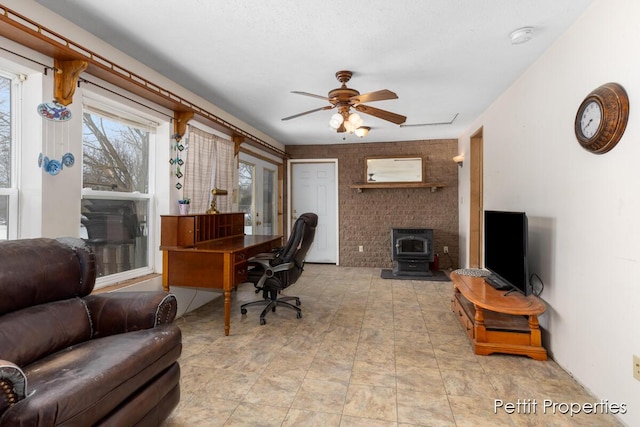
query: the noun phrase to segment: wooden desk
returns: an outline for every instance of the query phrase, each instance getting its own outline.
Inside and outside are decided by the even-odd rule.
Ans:
[[[163,287],[167,291],[173,286],[191,287],[211,289],[221,289],[224,293],[225,336],[230,334],[230,317],[231,289],[248,279],[247,259],[259,253],[268,252],[274,248],[281,246],[282,240],[281,236],[244,235],[244,212],[234,213],[178,215],[161,215],[161,243],[160,248],[163,252]]]
[[[484,282],[483,278],[479,277],[462,276],[452,272],[451,276],[454,286],[454,296],[452,300],[452,309],[465,330],[476,354],[487,355],[494,353],[501,353],[525,355],[537,360],[547,360],[547,351],[542,347],[540,330],[537,316],[545,311],[545,304],[537,297],[533,295],[525,296],[516,291],[505,295],[506,291],[499,291]]]
[[[247,280],[247,260],[259,253],[268,252],[273,248],[281,246],[282,236],[242,235],[200,242],[191,247],[160,247],[163,251],[163,287],[168,292],[171,286],[193,287],[211,289],[221,289],[224,293],[224,325],[225,335],[229,335],[230,327],[231,290],[237,285]]]

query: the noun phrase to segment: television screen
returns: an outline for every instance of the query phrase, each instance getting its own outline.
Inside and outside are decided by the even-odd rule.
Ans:
[[[491,285],[498,289],[515,289],[526,295],[530,293],[528,276],[527,245],[528,226],[526,214],[522,212],[490,211],[484,211],[484,265],[492,274],[484,279]]]

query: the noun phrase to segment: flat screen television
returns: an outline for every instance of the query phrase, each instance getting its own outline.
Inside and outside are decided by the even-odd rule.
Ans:
[[[528,230],[528,223],[526,214],[522,212],[494,211],[490,210],[484,212],[484,260],[485,268],[489,270],[491,274],[485,277],[485,281],[495,288],[502,290],[516,290],[528,296],[531,292],[529,282],[527,252]]]

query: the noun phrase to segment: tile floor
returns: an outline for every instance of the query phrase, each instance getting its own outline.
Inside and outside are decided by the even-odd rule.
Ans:
[[[247,315],[241,316],[239,304],[258,298],[251,284],[242,284],[232,298],[231,335],[224,337],[222,297],[176,320],[183,332],[183,352],[181,358],[181,401],[163,427],[190,426],[367,426],[621,426],[611,415],[564,415],[543,409],[544,399],[559,403],[598,402],[553,361],[539,362],[526,357],[501,355],[479,356],[473,354],[466,336],[450,311],[452,283],[380,279],[380,269],[308,264],[299,282],[287,289],[285,294],[301,296],[304,318],[297,319],[294,312],[283,308],[267,315],[267,325],[259,325],[260,307],[250,308]],[[495,399],[521,404],[516,412],[508,415],[504,410],[494,411]]]

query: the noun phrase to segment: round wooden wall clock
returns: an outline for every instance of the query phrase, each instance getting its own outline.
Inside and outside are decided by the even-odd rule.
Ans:
[[[595,154],[602,154],[611,150],[620,140],[625,130],[629,114],[629,100],[625,89],[617,83],[607,83],[597,88],[590,93],[579,106],[575,120],[575,134],[582,147]]]

